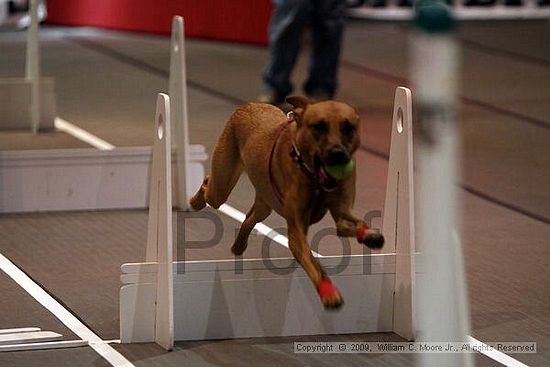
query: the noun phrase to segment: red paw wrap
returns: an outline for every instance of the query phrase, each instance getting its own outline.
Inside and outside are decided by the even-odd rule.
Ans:
[[[333,285],[330,280],[331,279],[325,278],[321,280],[317,289],[321,299],[328,295],[333,295],[337,292],[337,288],[333,286]]]
[[[369,229],[369,228],[366,224],[363,225],[357,229],[356,235],[357,237],[357,241],[361,243],[366,239],[367,233]]]

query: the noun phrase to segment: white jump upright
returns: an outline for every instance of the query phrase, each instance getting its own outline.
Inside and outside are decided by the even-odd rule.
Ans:
[[[41,78],[40,71],[39,28],[39,0],[30,0],[30,22],[27,34],[25,78],[6,78],[0,79],[0,129],[30,129],[34,134],[41,130],[53,130],[56,113],[54,83],[53,78]]]
[[[189,140],[188,117],[188,110],[187,106],[188,102],[186,79],[185,44],[184,21],[181,16],[174,16],[172,24],[170,73],[169,80],[170,105],[172,116],[172,135],[174,146],[176,150],[176,168],[174,206],[182,210],[187,210],[189,206],[188,199],[191,194],[189,189],[191,185],[188,178],[191,176],[188,172],[189,162]]]
[[[164,207],[159,207],[157,203],[168,203],[169,190],[156,190],[154,184],[162,180],[159,176],[171,174],[153,169],[151,198],[158,197],[151,205],[146,263],[124,264],[121,269],[120,314],[121,342],[126,343],[156,341],[168,350],[172,344],[159,341],[159,334],[164,336],[164,340],[199,340],[229,338],[334,334],[394,331],[409,339],[414,334],[411,305],[407,301],[412,294],[414,275],[409,254],[415,251],[412,239],[412,220],[405,216],[412,211],[401,209],[412,204],[412,180],[405,182],[394,177],[411,177],[412,143],[410,92],[402,87],[397,93],[393,131],[401,131],[392,135],[392,149],[388,187],[392,196],[399,192],[400,198],[388,201],[394,213],[384,225],[385,233],[394,232],[403,237],[391,237],[396,252],[346,256],[327,256],[318,258],[331,274],[332,279],[345,297],[345,305],[337,312],[328,312],[322,307],[317,294],[308,277],[292,258],[264,259],[239,259],[174,262],[171,268],[173,284],[169,273],[169,255],[173,251],[170,239],[158,240],[160,231],[171,232],[171,223]],[[168,150],[155,149],[155,154],[166,154],[161,158],[154,157],[168,163]],[[172,302],[165,292],[173,286]],[[173,306],[173,323],[168,313]],[[171,330],[174,334],[166,336]]]
[[[146,269],[154,266],[155,274],[154,279],[147,279],[142,287],[123,286],[121,290],[120,305],[121,340],[131,340],[137,342],[154,341],[167,350],[172,349],[174,341],[173,298],[173,273],[172,269],[173,257],[172,224],[171,140],[170,107],[169,97],[164,94],[159,94],[157,99],[156,118],[150,185],[148,232],[146,254],[146,263],[140,265],[140,269],[147,275]],[[123,274],[130,273],[127,266],[123,264],[122,269]],[[128,276],[121,276],[123,283],[127,281]],[[137,272],[138,279],[133,281],[144,281]]]
[[[33,133],[37,133],[39,128],[40,122],[40,58],[39,45],[38,4],[39,0],[30,0],[30,24],[28,30],[27,50],[26,59],[26,79],[30,82],[31,96],[30,112],[31,120],[31,128]]]
[[[412,100],[411,91],[404,87],[398,87],[395,94],[391,138],[391,143],[383,221],[383,232],[386,242],[384,252],[395,252],[396,269],[393,330],[398,334],[409,340],[413,340],[415,336],[415,319],[414,304],[415,268],[414,260],[415,252],[414,193],[413,143],[412,124]]]

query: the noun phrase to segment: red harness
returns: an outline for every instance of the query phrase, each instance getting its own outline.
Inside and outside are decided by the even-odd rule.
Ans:
[[[281,192],[273,176],[272,167],[272,163],[277,143],[284,130],[294,121],[294,117],[289,114],[287,116],[288,120],[281,125],[278,130],[276,138],[273,143],[270,154],[268,166],[269,178],[270,185],[274,194],[282,205],[283,201],[283,197]]]

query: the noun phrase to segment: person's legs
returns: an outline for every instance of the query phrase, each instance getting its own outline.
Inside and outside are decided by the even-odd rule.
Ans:
[[[290,76],[296,61],[300,46],[302,32],[310,17],[311,9],[311,0],[274,0],[274,11],[271,20],[269,30],[269,61],[263,73],[263,93],[274,92],[279,100],[283,100],[292,90],[292,86],[290,82]]]
[[[337,86],[337,76],[343,31],[345,19],[345,0],[314,0],[314,11],[312,15],[312,45],[309,74],[309,78],[304,85],[304,90],[308,96],[316,98],[326,98],[330,99],[334,96]]]

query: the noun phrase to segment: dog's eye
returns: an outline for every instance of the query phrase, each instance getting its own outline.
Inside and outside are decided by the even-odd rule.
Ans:
[[[328,126],[326,122],[321,121],[311,125],[311,127],[315,133],[319,134],[323,134],[328,132]]]
[[[356,131],[356,127],[350,122],[349,121],[345,121],[342,126],[341,130],[344,135],[350,137],[348,136],[353,136],[353,135]]]

